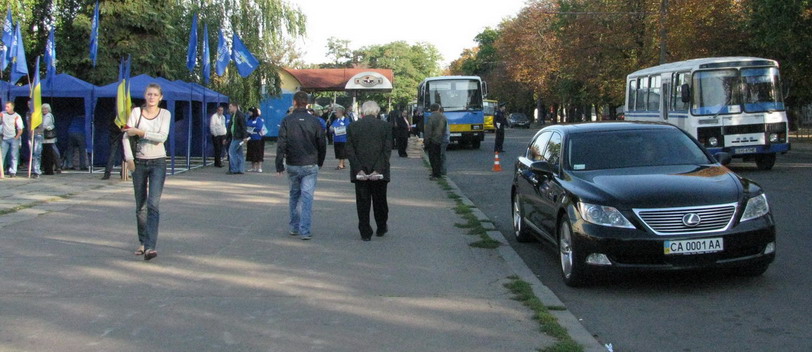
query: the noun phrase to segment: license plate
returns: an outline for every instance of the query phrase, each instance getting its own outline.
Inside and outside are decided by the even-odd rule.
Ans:
[[[723,250],[723,238],[710,238],[706,239],[687,240],[669,241],[664,241],[664,255],[685,254],[697,254],[718,252]]]
[[[735,148],[734,150],[734,154],[750,154],[755,153],[757,152],[757,148],[753,147],[748,147],[750,148]]]
[[[462,135],[462,133],[450,133],[450,136],[453,137],[461,137]]]

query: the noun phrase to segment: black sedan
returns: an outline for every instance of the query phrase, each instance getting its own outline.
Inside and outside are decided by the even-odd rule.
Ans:
[[[624,122],[609,122],[549,126],[536,133],[523,156],[516,162],[512,191],[512,210],[515,236],[520,243],[537,239],[549,241],[558,247],[561,274],[566,285],[575,286],[588,282],[592,274],[601,270],[673,270],[711,268],[730,268],[732,272],[744,275],[761,275],[775,258],[775,225],[765,194],[760,186],[735,174],[722,165],[730,162],[730,155],[726,153],[711,155],[692,137],[673,125]]]
[[[512,128],[518,128],[516,127],[526,128],[530,128],[530,120],[525,114],[521,113],[511,113],[508,118],[508,126]]]

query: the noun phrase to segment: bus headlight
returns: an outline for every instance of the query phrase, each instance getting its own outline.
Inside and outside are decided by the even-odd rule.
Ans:
[[[708,142],[711,147],[715,147],[718,146],[718,139],[715,137],[710,137],[708,140]]]
[[[769,141],[772,143],[776,143],[779,142],[779,135],[776,133],[770,133],[769,137]]]

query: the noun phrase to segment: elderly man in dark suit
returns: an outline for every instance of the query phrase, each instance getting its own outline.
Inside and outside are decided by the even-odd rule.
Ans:
[[[348,139],[345,147],[350,165],[351,182],[355,183],[357,212],[359,220],[358,227],[363,241],[370,241],[373,231],[370,225],[369,214],[371,204],[374,211],[374,216],[377,227],[376,235],[380,237],[388,231],[387,224],[388,218],[387,185],[390,180],[390,159],[392,147],[392,129],[390,124],[376,118],[381,108],[373,101],[366,101],[361,108],[362,118],[348,126],[347,133]]]

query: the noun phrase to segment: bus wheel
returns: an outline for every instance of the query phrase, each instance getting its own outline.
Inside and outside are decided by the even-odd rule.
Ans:
[[[471,145],[473,149],[479,149],[480,147],[481,141],[477,140],[475,140],[471,142]]]
[[[769,154],[761,154],[756,156],[756,165],[759,170],[768,170],[772,169],[775,163],[776,159],[776,155],[774,152]]]

